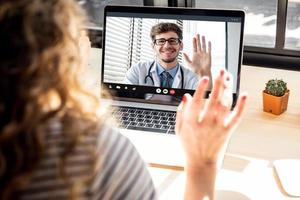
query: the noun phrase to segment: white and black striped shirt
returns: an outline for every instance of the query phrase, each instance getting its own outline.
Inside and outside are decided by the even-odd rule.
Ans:
[[[127,138],[118,133],[118,130],[111,128],[106,125],[101,129],[101,133],[98,136],[94,135],[88,135],[82,144],[76,146],[72,152],[68,155],[65,166],[66,175],[70,181],[76,183],[76,180],[80,180],[81,182],[92,175],[92,181],[87,184],[78,185],[77,188],[79,192],[77,195],[78,199],[121,200],[121,199],[136,200],[144,199],[147,200],[157,199],[153,183],[145,164],[134,147]],[[58,177],[59,164],[61,152],[65,143],[64,138],[58,128],[54,128],[47,139],[47,147],[46,154],[38,168],[34,173],[31,182],[25,189],[20,192],[21,198],[25,200],[64,199],[69,198],[69,190],[65,181]],[[92,146],[96,146],[97,151],[96,155],[97,161],[95,162],[93,153],[86,150],[88,145]],[[93,165],[97,169],[94,175],[94,171]]]

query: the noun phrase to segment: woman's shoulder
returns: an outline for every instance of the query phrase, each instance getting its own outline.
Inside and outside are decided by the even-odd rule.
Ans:
[[[109,124],[104,124],[101,129],[97,138],[97,143],[96,147],[98,152],[100,152],[102,167],[118,170],[118,167],[122,168],[126,168],[128,164],[138,165],[137,164],[143,165],[144,163],[139,154],[134,146],[127,137],[121,134],[118,128],[114,127]]]
[[[94,184],[92,188],[102,188],[111,188],[107,190],[98,191],[99,199],[120,199],[118,198],[127,199],[155,199],[156,197],[154,186],[151,178],[144,162],[141,158],[137,151],[128,138],[121,134],[118,129],[108,124],[102,126],[97,143],[97,146],[99,154],[100,162],[97,166],[99,166],[99,174],[95,178]]]
[[[128,139],[128,138],[122,135],[117,127],[114,127],[114,125],[106,122],[101,127],[99,131],[99,133],[97,137],[97,148],[103,152],[108,152],[108,150],[114,151],[118,151],[118,148],[116,147],[121,147],[122,145],[131,146],[133,146],[132,145]],[[111,148],[111,147],[115,147],[116,148]]]

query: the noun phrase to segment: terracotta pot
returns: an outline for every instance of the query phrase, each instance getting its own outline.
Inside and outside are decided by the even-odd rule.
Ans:
[[[284,95],[280,97],[274,96],[269,94],[264,91],[263,92],[263,109],[265,112],[269,112],[274,114],[277,115],[281,114],[282,113],[287,109],[289,94],[289,89]]]

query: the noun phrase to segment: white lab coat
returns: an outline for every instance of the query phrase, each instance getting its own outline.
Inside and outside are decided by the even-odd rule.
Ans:
[[[155,86],[160,87],[160,79],[157,73],[156,60],[154,63],[150,71],[150,75],[153,79],[153,83],[150,77],[146,78],[148,74],[150,68],[153,61],[148,61],[146,62],[141,62],[136,65],[133,66],[128,70],[124,79],[124,83],[127,84],[140,85]],[[186,68],[180,65],[179,67],[182,68],[184,78],[183,89],[190,89],[195,90],[200,78],[200,77],[189,69]],[[182,76],[181,71],[182,70],[178,69],[173,81],[172,88],[177,88],[181,89]]]

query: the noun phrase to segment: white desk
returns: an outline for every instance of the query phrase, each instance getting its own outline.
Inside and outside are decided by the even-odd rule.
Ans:
[[[246,66],[242,66],[241,77],[241,91],[247,91],[249,96],[243,121],[233,135],[230,141],[222,168],[218,175],[217,186],[217,199],[240,200],[250,200],[248,199],[261,200],[300,199],[290,197],[283,192],[275,178],[272,166],[272,162],[277,159],[284,159],[291,158],[300,160],[300,72]],[[287,111],[279,116],[276,116],[262,111],[262,92],[266,82],[271,78],[282,78],[288,82],[288,87],[291,92]],[[166,169],[161,167],[149,167],[155,185],[160,195],[160,199],[172,200],[181,199],[184,189],[184,174],[182,171]],[[97,92],[100,84],[100,70],[101,50],[92,50],[91,65],[87,68],[86,75],[83,76],[83,81]]]

